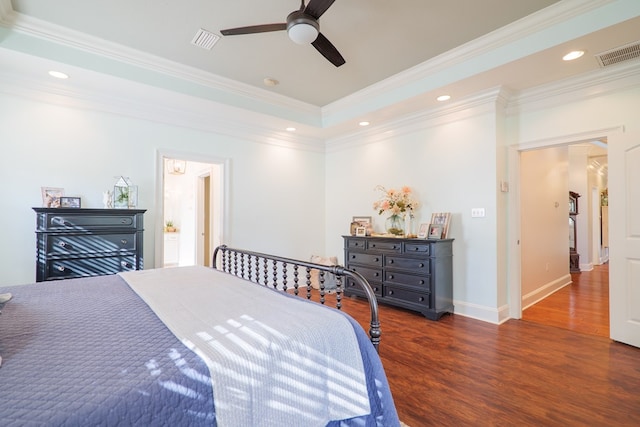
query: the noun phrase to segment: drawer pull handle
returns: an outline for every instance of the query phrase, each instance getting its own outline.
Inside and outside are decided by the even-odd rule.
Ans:
[[[419,266],[421,268],[423,268],[425,265],[422,263],[420,263]]]
[[[52,219],[52,223],[55,224],[57,224],[62,226],[66,226],[69,225],[63,218],[59,217],[55,217]]]
[[[423,302],[424,300],[424,296],[423,298],[422,296],[418,298],[419,302]]]
[[[128,220],[124,218],[122,219],[121,220],[121,224],[125,224],[129,221]]]
[[[376,292],[380,291],[379,290],[379,288],[375,287],[372,289]]]
[[[65,267],[63,266],[57,266],[56,268],[59,272],[63,272],[65,271]]]
[[[125,245],[129,242],[125,239],[121,239],[121,244],[123,245]]]
[[[127,268],[132,268],[132,264],[126,261],[121,261],[121,266]]]
[[[357,258],[356,257],[356,255],[352,254],[351,257],[353,259]]]
[[[59,246],[63,248],[66,248],[67,247],[67,243],[63,241],[61,241],[60,243],[59,241]]]
[[[375,277],[379,277],[380,274],[377,272],[375,273],[374,274]]]
[[[394,260],[389,260],[389,264],[393,264],[394,262]]]
[[[394,277],[391,273],[389,276],[389,279],[394,279]]]
[[[394,292],[391,290],[389,290],[388,293],[388,295],[393,295]]]
[[[419,249],[420,248],[416,247],[415,246],[414,251],[419,251]]]
[[[421,285],[425,284],[425,281],[424,280],[420,280],[419,283]]]
[[[375,262],[379,262],[379,258],[375,258]]]

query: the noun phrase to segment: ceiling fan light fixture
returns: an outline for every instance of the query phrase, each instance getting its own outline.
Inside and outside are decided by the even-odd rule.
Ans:
[[[292,25],[288,29],[288,35],[291,40],[296,43],[300,45],[309,44],[315,41],[318,36],[318,29],[314,26],[308,23],[300,23]]]
[[[287,32],[290,39],[294,42],[301,45],[309,44],[315,41],[319,33],[319,23],[311,16],[307,15],[302,11],[293,11],[287,18]]]

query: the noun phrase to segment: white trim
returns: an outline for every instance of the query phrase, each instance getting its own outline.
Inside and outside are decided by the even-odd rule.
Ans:
[[[62,85],[54,83],[44,83],[36,77],[13,74],[0,70],[0,92],[43,102],[67,107],[111,113],[144,120],[214,133],[271,145],[316,152],[324,152],[324,139],[287,132],[284,128],[292,122],[233,107],[216,102],[99,73],[82,70],[82,79],[73,79]],[[13,60],[45,61],[28,55],[0,48],[0,55],[6,55]],[[99,89],[109,87],[108,92]]]
[[[499,324],[503,323],[509,319],[507,306],[503,306],[498,308],[483,306],[471,303],[458,301],[454,300],[454,314],[495,324]]]
[[[396,138],[400,136],[451,123],[468,118],[495,111],[498,100],[503,98],[508,92],[504,87],[495,87],[477,93],[446,106],[419,110],[393,120],[388,121],[381,125],[369,127],[365,130],[327,139],[325,143],[327,152],[333,152],[352,147],[364,145]]]
[[[583,101],[608,94],[626,90],[640,85],[640,61],[630,61],[609,68],[595,70],[548,84],[521,91],[513,96],[508,103],[507,110],[508,116],[516,116],[523,113],[541,110],[573,102]]]
[[[8,10],[4,11],[0,8],[0,22],[17,32],[96,55],[150,71],[160,73],[198,84],[243,98],[251,104],[262,102],[269,104],[273,107],[319,115],[319,107],[264,89],[226,78],[172,61],[116,43],[46,21],[13,11],[9,0]]]
[[[548,283],[532,292],[527,294],[522,297],[523,302],[522,304],[524,309],[528,308],[552,294],[565,287],[572,283],[571,274],[566,275],[561,277]]]

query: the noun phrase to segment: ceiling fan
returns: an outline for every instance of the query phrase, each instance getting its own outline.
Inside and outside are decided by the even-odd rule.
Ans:
[[[225,36],[269,32],[286,30],[291,40],[298,44],[311,44],[328,60],[337,67],[342,66],[345,62],[343,57],[333,45],[319,30],[319,25],[318,20],[334,2],[336,0],[310,0],[305,8],[304,0],[301,0],[301,4],[300,9],[292,12],[287,16],[286,23],[265,24],[227,29],[221,30],[221,34]]]

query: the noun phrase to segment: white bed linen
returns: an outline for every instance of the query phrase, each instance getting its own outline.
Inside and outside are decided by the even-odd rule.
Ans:
[[[217,426],[323,426],[332,420],[346,419],[368,414],[370,410],[361,355],[352,325],[343,315],[313,303],[284,296],[273,290],[207,267],[195,266],[134,271],[119,274],[151,308],[175,335],[207,362],[212,378]]]

